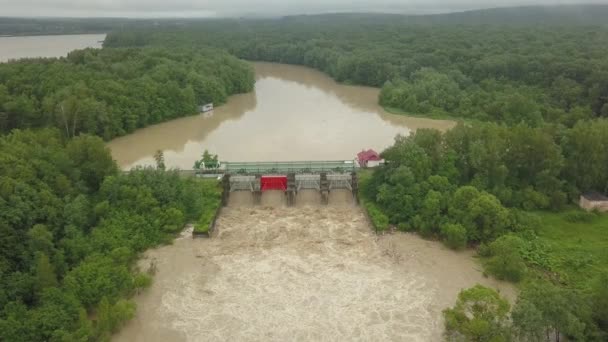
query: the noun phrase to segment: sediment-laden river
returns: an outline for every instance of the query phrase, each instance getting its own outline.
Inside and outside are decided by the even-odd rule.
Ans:
[[[155,151],[163,150],[167,167],[190,169],[205,149],[219,156],[221,160],[231,161],[345,160],[353,159],[357,152],[369,148],[380,150],[389,146],[397,134],[407,134],[412,130],[424,127],[446,129],[453,126],[453,122],[395,115],[387,113],[377,104],[379,90],[375,88],[341,85],[320,72],[304,67],[267,63],[254,63],[257,81],[254,92],[231,97],[228,103],[215,109],[212,113],[187,117],[145,128],[127,136],[116,139],[108,144],[119,165],[126,170],[137,165],[153,165]]]
[[[211,239],[192,239],[187,232],[171,245],[148,251],[139,264],[144,271],[151,263],[158,267],[152,287],[135,298],[138,308],[136,317],[114,337],[116,341],[349,341],[353,340],[440,341],[443,328],[441,311],[454,303],[459,290],[480,283],[498,288],[510,298],[514,296],[512,287],[484,277],[471,252],[452,252],[437,242],[426,241],[414,235],[398,234],[376,237],[361,209],[352,203],[352,194],[333,191],[329,206],[319,206],[318,194],[298,194],[297,208],[285,208],[282,193],[264,193],[261,206],[252,207],[248,192],[232,193],[230,205],[219,218],[215,236]],[[397,134],[407,134],[416,129],[426,127],[444,130],[454,126],[453,122],[409,117],[387,114],[377,103],[378,89],[341,85],[319,72],[303,67],[254,62],[257,80],[254,92],[236,96],[210,114],[187,117],[143,129],[108,143],[114,157],[122,168],[154,164],[153,153],[163,150],[167,166],[189,169],[206,148],[226,161],[267,161],[351,159],[363,148],[381,150],[390,145]]]
[[[219,218],[216,233],[212,239],[194,239],[186,233],[171,245],[148,251],[139,263],[144,271],[152,262],[157,268],[152,287],[135,298],[138,307],[136,317],[114,337],[116,342],[220,341],[441,341],[443,329],[442,310],[453,305],[460,290],[478,283],[496,288],[509,298],[514,298],[513,286],[484,277],[471,251],[453,252],[437,242],[424,240],[415,235],[398,233],[381,236],[375,236],[360,207],[353,205],[350,193],[341,194],[333,191],[329,206],[320,206],[319,201],[301,202],[294,209],[281,206],[282,193],[264,192],[262,203],[273,204],[251,208],[240,196],[252,196],[245,192],[233,193],[230,203]]]

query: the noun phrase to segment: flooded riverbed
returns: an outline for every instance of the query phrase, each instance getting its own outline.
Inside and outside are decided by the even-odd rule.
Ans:
[[[220,218],[215,238],[209,239],[180,238],[172,245],[149,251],[140,264],[145,268],[154,259],[158,268],[152,287],[135,299],[138,305],[137,316],[115,337],[116,341],[348,341],[354,340],[439,341],[443,330],[441,310],[454,304],[458,291],[479,283],[497,288],[508,297],[513,297],[513,287],[483,277],[471,252],[452,252],[436,242],[427,241],[410,234],[375,236],[360,208],[344,202],[326,207],[308,206],[299,208],[271,207],[227,207]]]
[[[231,97],[226,105],[216,108],[212,114],[187,117],[142,129],[130,135],[116,139],[108,144],[114,157],[122,168],[128,169],[137,165],[154,165],[153,155],[158,150],[163,150],[167,166],[190,170],[205,148],[219,155],[221,160],[232,161],[344,160],[353,159],[356,153],[365,148],[381,149],[391,145],[396,134],[407,134],[412,130],[423,127],[446,129],[453,126],[453,122],[387,114],[377,103],[379,90],[375,88],[341,85],[320,72],[304,67],[267,63],[254,63],[257,81],[254,92]]]

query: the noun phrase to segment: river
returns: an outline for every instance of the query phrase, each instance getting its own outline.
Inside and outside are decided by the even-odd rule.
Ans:
[[[153,165],[155,152],[162,149],[167,167],[190,169],[206,148],[225,161],[279,161],[302,160],[351,160],[360,150],[371,148],[379,151],[391,145],[396,134],[409,134],[412,130],[425,127],[444,130],[453,126],[454,122],[389,114],[377,104],[379,90],[376,88],[342,85],[320,72],[305,67],[268,63],[253,63],[256,74],[255,90],[251,93],[232,96],[226,104],[205,115],[196,115],[141,129],[132,134],[113,140],[108,145],[121,168],[129,169],[137,165]]]
[[[138,307],[136,316],[114,338],[117,342],[196,341],[344,341],[356,340],[441,341],[443,329],[442,309],[454,304],[459,291],[479,283],[496,288],[512,300],[516,296],[512,286],[484,277],[472,251],[456,252],[447,249],[440,242],[426,241],[413,234],[374,235],[363,210],[352,203],[352,195],[333,191],[329,206],[320,206],[318,199],[301,204],[300,199],[319,197],[316,192],[307,197],[298,193],[298,208],[288,208],[282,205],[284,194],[263,193],[262,206],[250,206],[251,200],[238,200],[239,195],[250,197],[250,193],[232,193],[230,204],[218,219],[216,234],[212,239],[192,239],[187,231],[171,245],[147,251],[138,266],[144,271],[153,264],[156,270],[152,286],[134,299]],[[153,153],[162,149],[167,166],[189,169],[206,148],[226,161],[263,161],[352,159],[363,148],[381,150],[390,145],[396,135],[427,127],[445,130],[453,126],[453,122],[387,114],[377,103],[379,89],[338,84],[324,74],[304,67],[267,63],[253,63],[256,74],[255,92],[234,96],[212,113],[187,117],[142,129],[107,144],[122,169],[154,164]]]
[[[210,239],[194,239],[186,232],[171,245],[147,251],[139,264],[144,272],[153,264],[157,270],[151,287],[134,299],[138,307],[136,316],[114,338],[115,342],[282,341],[441,341],[443,329],[442,309],[453,305],[460,290],[479,284],[496,288],[509,299],[515,299],[515,291],[512,285],[484,277],[472,251],[455,252],[434,241],[426,241],[416,235],[399,233],[375,236],[360,207],[353,205],[350,193],[341,196],[333,190],[329,207],[312,202],[295,208],[280,206],[242,206],[243,201],[232,201],[219,218],[215,235]],[[283,194],[267,192],[268,200],[264,203],[278,203]],[[230,194],[249,196],[244,192]]]
[[[4,62],[15,59],[41,57],[61,57],[65,56],[71,51],[78,49],[89,48],[101,48],[102,42],[105,38],[106,34],[83,34],[79,35],[34,36],[0,37],[0,62]]]

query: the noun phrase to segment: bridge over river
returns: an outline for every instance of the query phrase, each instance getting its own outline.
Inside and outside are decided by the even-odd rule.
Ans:
[[[339,189],[351,191],[353,198],[357,199],[358,182],[357,175],[358,163],[352,161],[304,161],[282,162],[222,162],[218,168],[201,170],[194,173],[198,176],[205,177],[214,176],[221,177],[224,191],[222,199],[223,205],[227,205],[231,193],[239,191],[249,191],[253,196],[253,203],[258,205],[261,201],[262,193],[268,191],[284,191],[287,205],[293,207],[296,203],[298,193],[303,190],[316,190],[321,194],[321,204],[328,204],[330,191]]]

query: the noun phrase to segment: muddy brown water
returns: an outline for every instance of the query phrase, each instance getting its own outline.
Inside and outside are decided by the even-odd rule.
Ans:
[[[353,340],[440,341],[443,329],[441,311],[454,303],[459,291],[479,283],[497,288],[512,299],[515,290],[508,285],[485,278],[471,252],[452,252],[436,242],[427,241],[410,234],[375,236],[367,219],[348,191],[331,191],[328,206],[320,206],[320,197],[317,191],[304,191],[298,194],[295,207],[287,208],[283,192],[265,192],[258,207],[249,192],[232,193],[228,205],[219,217],[216,231],[212,239],[192,239],[185,233],[171,245],[146,252],[140,263],[142,270],[155,263],[158,271],[151,287],[135,298],[138,308],[136,317],[114,337],[116,341],[349,341]],[[108,143],[114,157],[122,168],[153,164],[153,154],[163,149],[167,166],[189,169],[205,148],[229,161],[263,161],[351,159],[362,148],[383,149],[392,143],[395,135],[426,127],[444,130],[453,126],[454,122],[390,115],[377,105],[378,89],[340,85],[321,73],[302,67],[254,62],[257,80],[254,93],[231,97],[227,104],[206,115],[188,117],[143,129]]]
[[[73,50],[87,48],[101,48],[102,42],[105,38],[106,34],[83,34],[81,35],[65,35],[43,36],[0,37],[0,62],[23,58],[48,57],[63,57]]]
[[[459,291],[479,283],[496,288],[511,300],[516,295],[512,286],[484,277],[471,251],[454,252],[433,241],[427,241],[411,234],[374,235],[360,207],[354,206],[350,194],[346,192],[332,197],[328,206],[304,204],[294,208],[284,207],[281,193],[268,193],[265,205],[254,207],[247,204],[245,192],[238,196],[224,209],[213,237],[209,239],[193,239],[186,234],[171,245],[148,251],[140,262],[140,267],[145,270],[151,262],[156,263],[157,271],[152,286],[134,299],[138,306],[136,317],[113,338],[119,342],[206,341],[441,341],[443,331],[442,310],[453,304]],[[310,200],[314,195],[310,193],[304,197]]]
[[[375,88],[341,85],[320,72],[303,67],[269,63],[253,63],[256,74],[256,84],[253,93],[232,96],[226,104],[217,108],[211,113],[186,117],[139,130],[130,135],[113,140],[108,144],[114,157],[123,169],[129,169],[137,165],[155,165],[153,156],[157,150],[163,150],[167,167],[190,169],[205,149],[217,154],[225,161],[280,161],[303,160],[352,160],[357,152],[365,148],[380,150],[391,145],[396,134],[408,134],[413,130],[424,127],[446,130],[454,125],[453,121],[427,119],[388,114],[377,104],[379,91]]]

